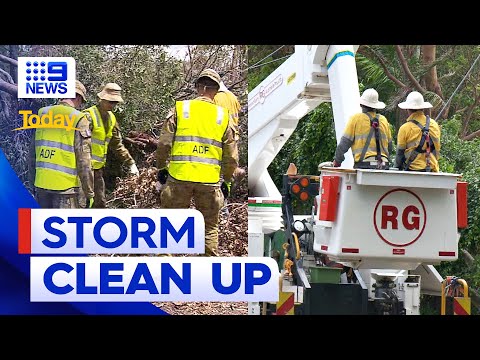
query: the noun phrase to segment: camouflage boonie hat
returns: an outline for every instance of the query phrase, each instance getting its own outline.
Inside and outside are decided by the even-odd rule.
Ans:
[[[204,69],[199,75],[196,81],[197,83],[200,78],[205,77],[209,78],[215,82],[220,88],[221,78],[220,76],[215,70],[211,69]]]
[[[100,99],[115,102],[124,102],[123,98],[121,96],[121,88],[118,84],[114,83],[107,83],[101,92],[97,94]]]
[[[80,81],[76,80],[75,83],[75,90],[76,94],[77,94],[81,95],[84,101],[86,101],[86,89],[85,87]]]

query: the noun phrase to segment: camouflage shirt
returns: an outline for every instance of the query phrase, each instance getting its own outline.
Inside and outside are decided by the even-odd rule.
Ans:
[[[82,189],[87,198],[94,198],[94,187],[93,182],[94,178],[91,163],[91,131],[90,124],[86,117],[82,117],[77,124],[78,131],[75,132],[74,149],[76,157],[77,172],[81,183]]]
[[[113,152],[117,156],[118,156],[123,163],[128,166],[134,164],[135,162],[133,158],[126,147],[124,146],[122,138],[121,131],[117,120],[114,127],[112,131],[112,137],[109,144],[108,148],[108,152]],[[93,124],[90,114],[85,111],[86,117],[91,124]],[[105,123],[102,117],[102,120],[103,124]],[[100,111],[99,112],[101,115]]]
[[[229,122],[222,140],[223,145],[222,166],[222,172],[225,181],[231,181],[234,172],[238,165],[238,149],[237,147],[235,126],[232,119],[229,117]],[[165,168],[170,157],[177,125],[176,114],[175,108],[170,111],[168,118],[164,122],[159,139],[156,154],[157,169]],[[199,100],[206,101],[213,104],[214,102],[208,97],[201,96],[194,99]]]

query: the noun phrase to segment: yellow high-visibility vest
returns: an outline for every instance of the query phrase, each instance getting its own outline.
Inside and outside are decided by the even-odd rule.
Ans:
[[[79,180],[77,175],[76,160],[74,149],[75,130],[38,128],[35,133],[36,172],[34,185],[39,188],[50,190],[65,190],[70,188],[79,186]],[[70,117],[75,116],[73,123],[75,127],[84,114],[71,107],[63,105],[56,105],[40,108],[37,115],[41,116],[52,110],[54,116],[59,114],[66,115]]]
[[[97,106],[93,106],[83,111],[89,113],[92,119],[93,124],[92,137],[92,169],[99,169],[105,166],[108,147],[110,141],[112,137],[112,133],[116,122],[116,118],[112,111],[108,111],[109,117],[107,120],[107,128],[105,128],[98,108]]]
[[[198,100],[176,101],[177,127],[171,153],[171,158],[168,169],[170,175],[174,178],[178,180],[202,183],[217,183],[220,178],[221,165],[223,150],[223,145],[222,140],[228,125],[228,110],[224,108],[205,101]]]

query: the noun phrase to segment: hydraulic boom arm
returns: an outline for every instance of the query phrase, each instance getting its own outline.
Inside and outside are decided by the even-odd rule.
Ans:
[[[295,53],[251,92],[248,99],[249,117],[248,123],[249,133],[248,159],[249,183],[250,196],[269,197],[281,199],[281,195],[272,180],[267,170],[270,164],[294,131],[300,119],[310,112],[323,102],[332,101],[337,139],[337,143],[343,132],[344,127],[349,117],[360,110],[358,103],[359,97],[358,84],[355,60],[355,52],[359,46],[351,45],[296,45]],[[353,159],[349,150],[342,167],[353,168]]]

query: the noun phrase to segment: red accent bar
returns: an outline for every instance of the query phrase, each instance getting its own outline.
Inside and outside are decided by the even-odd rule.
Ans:
[[[340,176],[322,176],[322,183],[320,205],[319,220],[326,221],[335,221],[337,208],[338,196],[338,192],[340,180]]]
[[[256,199],[248,199],[248,203],[250,204],[251,203],[256,203]]]
[[[392,251],[393,255],[405,255],[405,249],[393,249]]]
[[[359,253],[359,249],[357,248],[342,248],[342,253]]]
[[[454,315],[470,315],[462,306],[455,297],[453,300],[453,309]]]
[[[457,228],[467,228],[468,224],[467,190],[468,183],[461,181],[457,181]]]
[[[439,251],[439,256],[454,256],[457,254],[453,251]]]
[[[291,294],[286,300],[277,310],[275,314],[276,315],[286,315],[294,306],[294,293],[291,293]]]
[[[327,251],[328,250],[328,246],[324,245],[321,245],[321,250]]]
[[[31,254],[31,208],[18,208],[18,250],[19,254]]]

